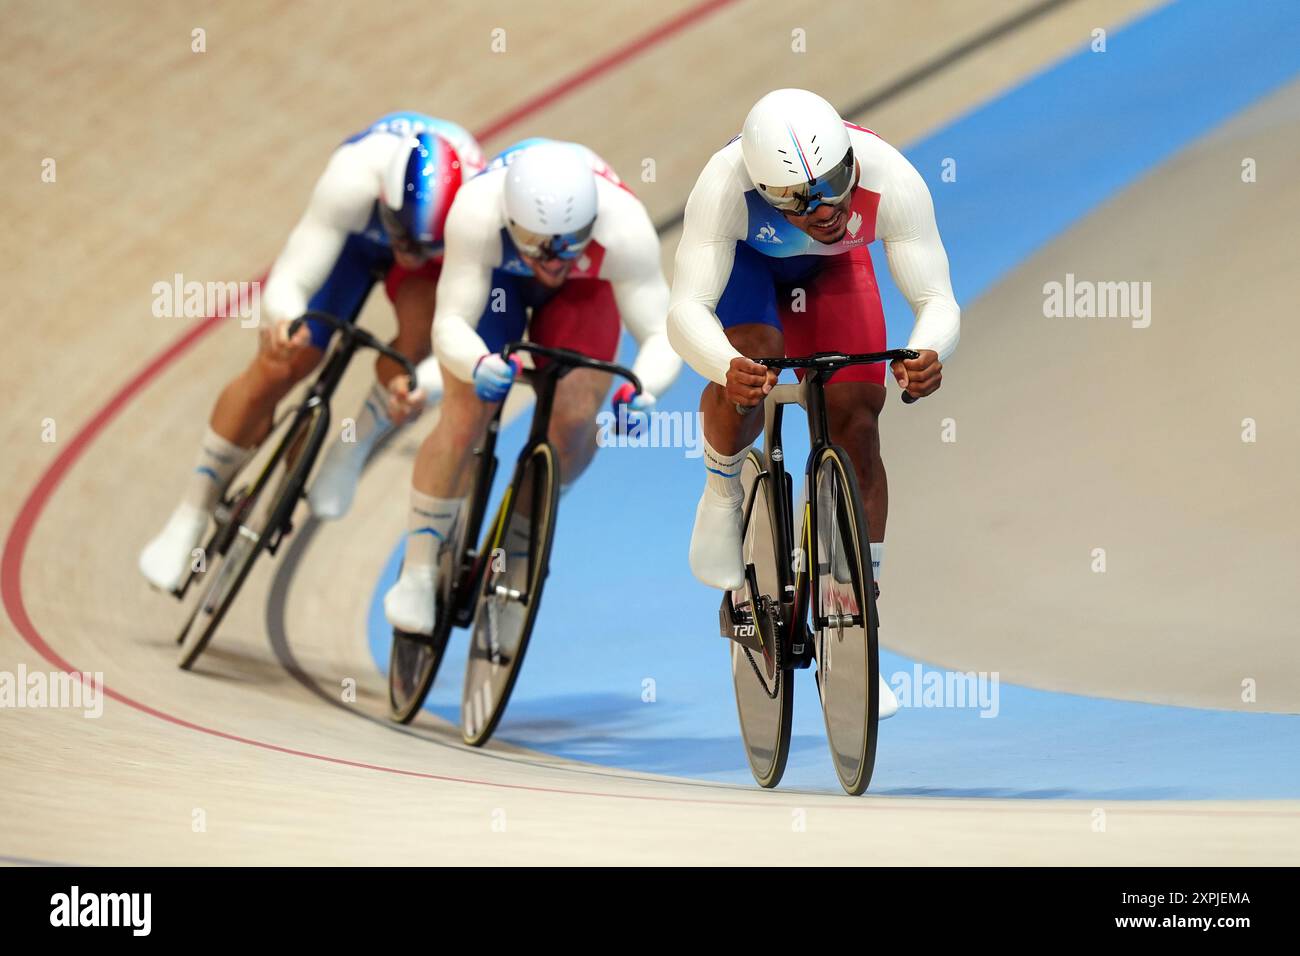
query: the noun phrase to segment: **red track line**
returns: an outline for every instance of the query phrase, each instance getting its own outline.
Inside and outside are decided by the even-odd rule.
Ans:
[[[536,95],[475,134],[478,139],[487,140],[530,115],[543,109],[567,94],[701,20],[737,0],[707,0],[684,11],[676,17],[619,48],[592,64]]]

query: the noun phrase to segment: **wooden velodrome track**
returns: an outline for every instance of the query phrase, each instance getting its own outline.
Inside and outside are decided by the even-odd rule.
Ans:
[[[252,278],[271,261],[331,146],[377,114],[406,107],[448,116],[483,134],[488,151],[531,133],[583,141],[629,173],[654,157],[658,181],[637,186],[655,219],[671,223],[703,162],[760,94],[779,85],[807,86],[844,105],[887,91],[860,121],[904,144],[1057,59],[1099,25],[1116,26],[1152,5],[1146,0],[1054,4],[890,93],[891,84],[1034,5],[1023,0],[924,2],[667,2],[654,6],[495,2],[394,2],[364,8],[317,4],[172,4],[146,9],[32,0],[8,3],[0,15],[0,100],[11,131],[0,180],[13,228],[5,237],[3,480],[0,520],[6,534],[0,668],[101,670],[114,695],[98,721],[54,709],[0,711],[0,860],[88,863],[693,863],[1296,862],[1296,803],[1111,803],[1105,836],[1092,832],[1092,803],[839,797],[717,786],[597,768],[499,745],[473,752],[428,715],[408,731],[384,723],[384,688],[362,641],[370,585],[401,527],[392,497],[406,486],[414,437],[402,437],[372,468],[349,520],[325,528],[298,548],[294,588],[273,592],[274,564],[260,566],[201,675],[178,672],[171,643],[177,607],[143,587],[134,554],[170,505],[217,386],[253,349],[253,334],[227,324],[157,363],[155,358],[198,324],[150,315],[151,285],[175,274],[222,281]],[[937,637],[909,650],[955,665],[1001,638],[1007,675],[1057,689],[1231,707],[1218,685],[1181,680],[1177,662],[1152,673],[1166,646],[1065,655],[1063,664],[1022,635],[981,634],[968,648]],[[1065,239],[1122,259],[1124,246],[1095,242],[1135,215],[1178,237],[1176,183],[1091,218]],[[1294,184],[1229,227],[1240,269],[1295,222],[1299,192]],[[1298,710],[1296,656],[1268,631],[1243,649],[1250,667],[1275,673],[1291,694],[1265,709]],[[1042,284],[1034,265],[965,311],[972,331]],[[1013,381],[984,379],[943,397],[987,406],[1009,399]],[[358,703],[328,706],[306,684],[337,685],[337,674],[356,676]],[[1189,244],[1157,269],[1196,271],[1208,253]],[[298,680],[268,641],[268,619],[290,640]],[[1277,485],[1263,499],[1295,528],[1296,506]],[[362,320],[381,332],[392,322],[378,296]],[[898,501],[899,522],[926,522],[921,502]],[[807,28],[810,54],[790,53],[790,30]],[[985,368],[996,368],[972,332],[963,344]],[[1295,133],[1286,144],[1291,183],[1300,182]],[[350,407],[366,380],[358,371],[339,401]],[[1203,653],[1220,635],[1208,629],[1187,636]],[[491,30],[506,28],[506,52],[491,53]],[[57,182],[41,182],[43,158],[57,160]],[[206,53],[191,52],[193,29],[206,30]],[[807,829],[792,833],[793,810],[807,810]],[[891,570],[906,598],[907,567]],[[1295,602],[1293,577],[1276,600]],[[667,265],[678,234],[663,234]],[[1280,474],[1295,475],[1293,457],[1278,462]],[[1289,608],[1255,607],[1264,620]],[[356,589],[311,584],[354,580]]]

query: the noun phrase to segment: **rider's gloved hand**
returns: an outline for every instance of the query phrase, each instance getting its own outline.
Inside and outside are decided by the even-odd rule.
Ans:
[[[735,406],[739,414],[743,414],[749,409],[757,407],[776,384],[780,372],[762,365],[742,356],[732,358],[726,377],[725,393],[727,401]]]
[[[259,330],[259,344],[261,356],[272,363],[284,363],[290,361],[299,350],[310,344],[311,338],[309,329],[305,322],[290,336],[291,320],[278,320],[271,323],[262,324]]]
[[[407,375],[403,373],[392,378],[387,384],[387,404],[385,410],[392,424],[397,425],[418,416],[425,406],[427,394],[423,387],[411,392]]]
[[[521,367],[519,359],[512,355],[507,360],[495,353],[489,353],[482,356],[475,365],[473,376],[473,382],[477,396],[485,402],[498,402],[503,401]]]
[[[615,427],[618,433],[623,433],[633,436],[642,434],[649,424],[649,413],[656,403],[656,397],[646,391],[638,393],[630,382],[626,382],[617,389],[612,398],[612,406],[615,417]]]
[[[899,359],[891,363],[891,369],[901,388],[914,398],[920,398],[931,394],[941,386],[943,367],[935,350],[920,349],[917,359]]]

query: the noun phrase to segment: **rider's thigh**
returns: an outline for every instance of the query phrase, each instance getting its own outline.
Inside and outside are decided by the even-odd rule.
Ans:
[[[393,347],[413,361],[418,362],[427,357],[431,350],[431,332],[436,300],[436,274],[407,273],[404,281],[388,287],[397,322],[397,333],[393,341]]]
[[[441,366],[444,388],[437,426],[426,439],[426,443],[436,441],[444,450],[464,449],[476,442],[484,432],[497,407],[495,403],[485,402],[478,398],[473,385],[454,376],[446,367]]]
[[[733,326],[725,330],[728,340],[741,354],[751,359],[758,358],[778,357],[784,355],[784,335],[780,329],[765,323],[746,323]]]
[[[879,450],[878,418],[885,402],[886,392],[884,386],[871,382],[833,382],[825,388],[827,420],[831,441],[847,449],[852,457],[862,454],[877,455]]]
[[[594,430],[596,426],[595,416],[600,411],[611,384],[611,374],[588,369],[575,369],[558,382],[549,430],[550,437],[558,444],[563,443],[566,437],[575,432]]]
[[[270,362],[261,350],[248,367],[243,376],[245,387],[256,397],[277,402],[281,399],[297,384],[309,375],[319,363],[324,353],[315,347],[307,346],[295,351],[290,359],[284,362]]]

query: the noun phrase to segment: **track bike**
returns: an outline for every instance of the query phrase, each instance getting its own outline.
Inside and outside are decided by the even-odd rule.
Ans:
[[[264,552],[274,555],[285,537],[293,531],[293,514],[330,430],[330,401],[355,352],[370,348],[398,362],[407,373],[412,392],[417,386],[415,368],[409,360],[365,330],[326,313],[310,312],[291,323],[290,337],[308,320],[320,320],[338,333],[320,372],[300,402],[278,418],[265,444],[279,440],[269,458],[249,480],[223,499],[214,511],[215,527],[186,578],[173,595],[182,600],[191,587],[197,589],[198,597],[176,640],[180,646],[179,667],[189,670],[208,646],[249,575],[257,558]]]
[[[418,712],[436,676],[454,628],[472,628],[461,703],[461,725],[464,742],[477,747],[486,743],[501,719],[519,673],[537,615],[549,566],[561,480],[557,454],[547,435],[558,381],[575,369],[592,369],[624,378],[640,393],[641,383],[629,369],[568,350],[515,341],[501,351],[501,356],[527,352],[545,361],[538,368],[521,370],[519,378],[531,384],[537,396],[530,432],[516,462],[514,474],[482,539],[480,535],[497,466],[495,450],[503,405],[497,409],[475,454],[477,461],[473,489],[457,521],[439,551],[434,628],[431,636],[394,629],[389,671],[391,717],[407,724]]]
[[[720,610],[721,635],[731,639],[731,664],[740,725],[750,769],[761,787],[775,787],[782,777],[789,754],[793,701],[793,671],[814,665],[830,750],[840,784],[854,796],[867,790],[874,767],[878,720],[878,618],[867,522],[852,463],[844,450],[829,441],[824,387],[832,374],[845,367],[919,357],[915,350],[901,349],[867,354],[820,353],[804,358],[755,359],[767,368],[804,370],[800,384],[777,384],[765,399],[763,451],[751,449],[742,463],[744,585],[724,594]],[[785,467],[781,431],[784,409],[799,404],[807,414],[811,441],[797,538],[791,478]]]

